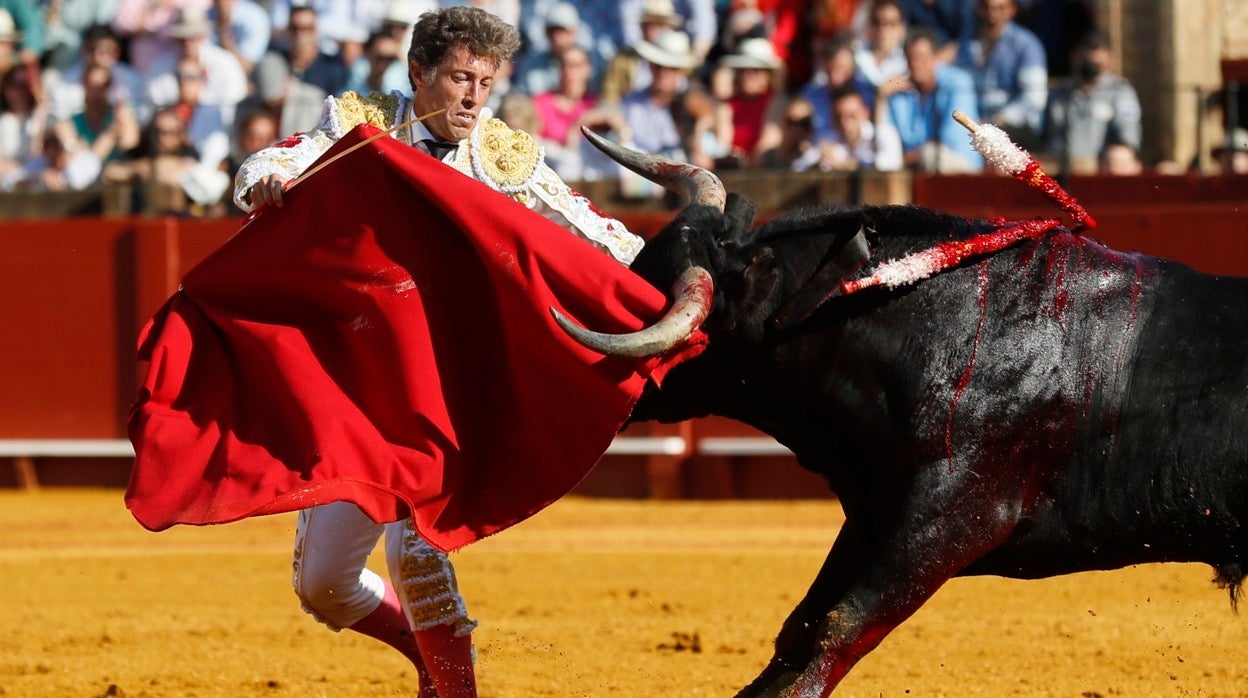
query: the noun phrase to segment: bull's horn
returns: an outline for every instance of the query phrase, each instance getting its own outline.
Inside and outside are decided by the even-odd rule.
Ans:
[[[709,313],[713,298],[713,282],[710,274],[705,268],[693,266],[686,270],[673,285],[673,305],[661,320],[650,326],[635,332],[620,334],[599,333],[579,327],[555,309],[550,308],[555,321],[578,343],[607,355],[630,357],[646,357],[662,354],[686,339],[699,328]]]
[[[711,206],[722,212],[725,207],[726,193],[722,183],[716,175],[705,169],[693,165],[638,151],[618,145],[582,125],[582,131],[590,142],[614,160],[640,175],[677,193],[685,195],[691,202]]]

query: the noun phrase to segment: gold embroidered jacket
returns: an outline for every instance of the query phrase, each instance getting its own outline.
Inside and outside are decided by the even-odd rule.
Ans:
[[[603,215],[583,196],[573,190],[545,163],[543,150],[529,134],[508,127],[484,108],[474,130],[444,162],[452,167],[525,205],[602,249],[624,264],[630,264],[645,242],[641,238],[629,232],[620,221]],[[296,134],[275,145],[256,152],[243,162],[235,178],[234,201],[244,210],[251,211],[249,195],[252,186],[267,175],[278,174],[285,182],[297,177],[346,133],[364,122],[388,130],[411,118],[411,100],[399,92],[364,95],[348,92],[338,97],[327,96],[319,123],[312,131]],[[403,142],[413,143],[413,126],[391,134]]]

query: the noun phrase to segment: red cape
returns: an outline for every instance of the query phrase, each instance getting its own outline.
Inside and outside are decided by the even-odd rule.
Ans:
[[[139,359],[151,362],[128,425],[136,457],[125,504],[143,526],[158,531],[175,524],[214,524],[341,500],[354,502],[379,523],[411,516],[422,535],[442,550],[452,550],[513,525],[563,496],[583,478],[605,451],[647,382],[702,348],[701,335],[673,355],[643,360],[607,358],[574,343],[555,325],[547,308],[555,307],[583,326],[611,332],[635,330],[657,319],[668,303],[664,295],[606,254],[523,206],[395,139],[384,137],[338,160],[289,191],[284,207],[255,214],[238,233],[186,275],[182,287],[149,322],[139,341]],[[322,161],[377,132],[362,126],[337,143]]]

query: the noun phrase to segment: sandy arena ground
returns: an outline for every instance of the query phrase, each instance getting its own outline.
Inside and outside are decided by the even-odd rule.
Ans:
[[[131,519],[117,490],[0,491],[0,697],[351,697],[412,695],[412,669],[381,645],[350,633],[332,634],[301,613],[287,582],[293,516],[270,517],[214,528],[180,528],[159,534],[145,532]],[[840,522],[840,511],[833,502],[633,502],[568,498],[524,524],[455,555],[463,590],[481,626],[476,635],[481,693],[486,698],[550,696],[730,696],[765,664],[774,634],[813,576]],[[976,696],[1173,696],[1248,697],[1248,622],[1231,611],[1226,594],[1209,584],[1210,570],[1200,565],[1160,565],[1029,582],[985,578],[953,581],[855,668],[836,695],[869,697]]]

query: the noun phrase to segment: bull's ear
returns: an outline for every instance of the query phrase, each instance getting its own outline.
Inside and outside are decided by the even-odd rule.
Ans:
[[[727,331],[736,330],[737,326],[748,327],[760,327],[758,309],[772,307],[771,299],[779,286],[780,275],[777,269],[773,250],[769,247],[758,247],[752,252],[749,264],[744,268],[737,283],[731,285],[732,290],[725,289],[724,300],[732,305],[732,309],[717,315],[720,320],[728,323]]]
[[[729,193],[725,205],[724,214],[726,221],[726,228],[721,234],[720,242],[725,244],[732,243],[745,243],[747,234],[751,231],[756,214],[756,204],[735,193]]]
[[[838,235],[816,271],[791,298],[790,298],[767,320],[773,329],[787,331],[795,327],[829,299],[839,294],[842,281],[862,267],[871,258],[863,224],[853,235]]]

